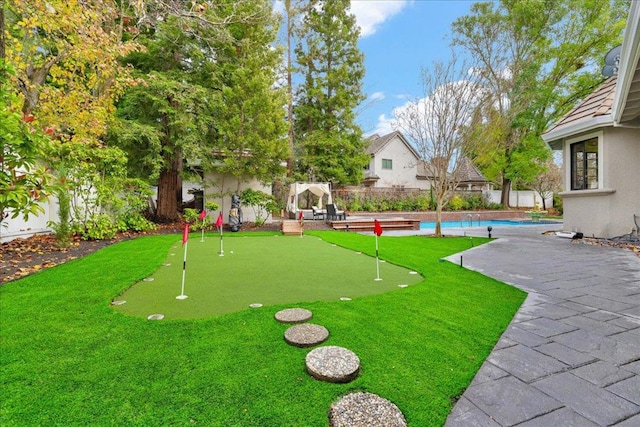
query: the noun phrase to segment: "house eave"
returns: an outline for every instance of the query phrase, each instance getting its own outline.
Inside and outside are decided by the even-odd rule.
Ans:
[[[563,139],[574,136],[580,133],[588,132],[600,128],[613,126],[613,121],[611,115],[604,115],[580,122],[578,122],[554,129],[542,135],[542,139],[554,150],[561,150]]]

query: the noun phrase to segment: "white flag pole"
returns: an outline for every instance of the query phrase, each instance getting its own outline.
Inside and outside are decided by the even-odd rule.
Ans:
[[[186,271],[186,266],[187,250],[188,242],[184,242],[184,251],[183,266],[182,279],[181,294],[175,298],[182,300],[187,298],[187,295],[184,294],[185,277]]]
[[[376,267],[377,275],[375,281],[381,281],[379,269],[379,263],[378,244],[378,235],[374,233],[375,235],[376,256]]]
[[[223,241],[223,227],[222,225],[219,227],[220,231],[220,251],[219,255],[220,257],[224,256]]]
[[[205,223],[205,219],[203,219],[202,225],[202,229],[201,242],[204,242],[204,233]]]

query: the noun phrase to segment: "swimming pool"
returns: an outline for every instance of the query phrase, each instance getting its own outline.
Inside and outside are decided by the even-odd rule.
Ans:
[[[445,221],[441,222],[441,228],[463,228],[482,227],[511,226],[530,226],[550,224],[558,224],[554,221],[547,221],[543,220],[536,222],[525,220],[475,220],[471,221],[468,219],[457,221]],[[435,229],[435,222],[420,222],[420,229]]]

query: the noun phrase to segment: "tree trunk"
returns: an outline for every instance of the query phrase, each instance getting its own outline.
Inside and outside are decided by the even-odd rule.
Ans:
[[[509,201],[510,197],[510,193],[512,184],[511,180],[503,177],[502,183],[501,198],[501,203],[504,208],[509,208],[510,206]]]
[[[437,201],[436,208],[436,217],[435,232],[435,236],[438,237],[442,237],[441,227],[442,217],[442,204],[443,206],[442,200],[439,196]]]
[[[172,168],[161,172],[158,183],[158,197],[156,217],[158,222],[173,222],[177,220],[178,216],[176,192],[178,187],[178,176],[177,171]]]
[[[182,193],[180,172],[182,164],[182,154],[180,150],[177,150],[167,169],[161,172],[158,182],[158,198],[156,218],[158,222],[174,222],[178,220],[178,208]]]

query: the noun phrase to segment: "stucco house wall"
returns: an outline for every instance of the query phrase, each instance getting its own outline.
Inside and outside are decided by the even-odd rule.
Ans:
[[[239,188],[237,178],[231,176],[213,172],[206,172],[204,178],[204,202],[216,202],[220,207],[219,211],[212,212],[208,212],[207,215],[211,221],[215,222],[220,211],[222,211],[223,217],[223,221],[226,225],[229,221],[229,212],[231,208],[231,196],[235,193],[241,194],[245,189],[250,188],[272,195],[272,187],[270,183],[266,184],[252,178],[246,178],[242,179]],[[256,216],[253,208],[242,204],[243,222],[255,222]],[[266,222],[271,222],[272,218],[271,213],[267,213]]]
[[[564,191],[560,194],[563,199],[564,211],[564,231],[581,232],[586,236],[605,237],[613,237],[629,233],[634,225],[631,212],[640,212],[640,138],[638,129],[609,127],[595,132],[583,133],[567,139],[563,149],[563,170],[565,183],[570,183],[570,143],[594,137],[599,137],[599,188],[595,190]]]
[[[564,231],[580,232],[587,236],[610,238],[629,234],[634,227],[633,215],[640,215],[640,2],[630,2],[630,8],[623,40],[613,74],[579,104],[542,135],[551,148],[563,151],[564,191],[560,193],[564,207]],[[589,182],[590,189],[572,190],[571,173],[571,144],[597,138],[597,182]],[[579,165],[588,157],[577,157]],[[586,148],[577,147],[578,152],[586,153]],[[587,161],[582,168],[586,169]]]
[[[430,189],[428,180],[420,178],[418,165],[420,161],[417,153],[404,138],[400,132],[395,131],[391,133],[383,136],[373,135],[370,139],[370,144],[366,151],[371,157],[368,169],[365,173],[365,178],[364,185],[368,187],[383,188],[387,188],[400,187],[410,189]],[[383,169],[383,160],[391,160],[392,164],[392,169]]]
[[[375,187],[387,187],[402,186],[408,188],[418,188],[418,182],[416,178],[417,170],[417,160],[413,154],[407,149],[403,143],[392,141],[383,148],[371,160],[370,167],[380,179],[376,183]],[[392,169],[384,169],[382,164],[384,159],[392,160]]]

